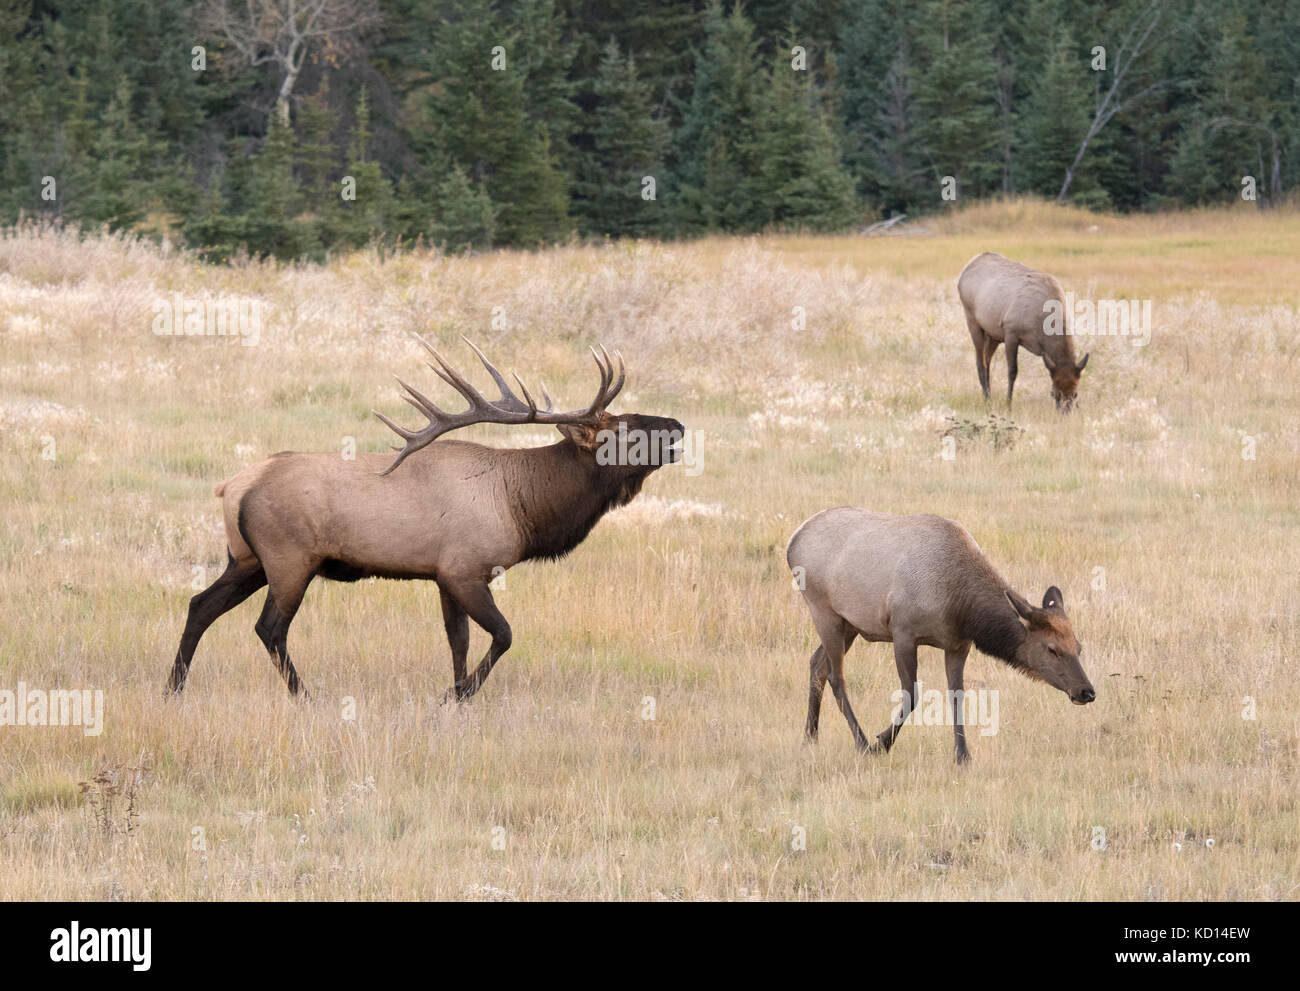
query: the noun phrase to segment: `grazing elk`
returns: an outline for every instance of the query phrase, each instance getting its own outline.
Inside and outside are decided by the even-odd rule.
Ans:
[[[498,388],[501,397],[489,402],[424,340],[419,340],[439,364],[429,366],[469,402],[466,411],[449,414],[399,378],[409,402],[429,419],[423,429],[407,430],[376,411],[376,415],[406,442],[397,456],[363,453],[348,461],[336,454],[283,452],[249,467],[214,489],[222,501],[229,560],[226,571],[208,588],[193,597],[169,682],[170,693],[182,691],[198,640],[211,623],[264,586],[270,587],[255,630],[295,696],[302,688],[287,647],[287,633],[309,583],[316,577],[352,582],[365,577],[432,580],[439,586],[444,624],[452,656],[456,699],[472,697],[511,643],[511,628],[494,602],[488,582],[522,560],[561,558],[580,543],[606,512],[631,500],[657,466],[677,460],[684,427],[677,420],[638,414],[611,414],[606,410],[625,382],[621,355],[617,375],[607,352],[593,353],[601,376],[598,391],[587,409],[555,413],[543,387],[544,408],[539,408],[517,375],[522,401],[478,348],[468,341]],[[476,423],[555,424],[563,438],[553,445],[526,449],[500,449],[450,439],[432,443],[445,432]],[[491,645],[472,675],[466,673],[470,618],[491,636]]]
[[[1071,337],[1065,325],[1065,299],[1060,283],[1053,277],[993,252],[984,252],[972,259],[958,277],[958,290],[974,346],[979,381],[986,401],[990,392],[989,374],[991,361],[999,345],[1005,342],[1008,371],[1007,403],[1010,407],[1018,368],[1018,348],[1022,347],[1032,354],[1041,356],[1051,376],[1053,397],[1059,410],[1068,414],[1076,402],[1079,379],[1088,361],[1088,354],[1076,365]],[[1046,333],[1047,305],[1052,302],[1059,306],[1060,333]]]
[[[842,506],[819,513],[803,523],[789,541],[786,559],[798,578],[821,643],[810,659],[810,688],[806,735],[816,739],[823,690],[827,680],[860,750],[888,751],[918,700],[917,646],[943,649],[954,722],[956,761],[968,760],[959,694],[963,689],[963,668],[972,644],[1023,673],[1065,692],[1074,704],[1088,704],[1096,695],[1079,662],[1080,645],[1065,613],[1060,589],[1051,586],[1037,609],[1010,588],[989,563],[969,533],[956,522],[933,515],[896,516]],[[903,702],[890,726],[870,745],[851,710],[843,677],[843,656],[858,635],[868,642],[892,642]]]

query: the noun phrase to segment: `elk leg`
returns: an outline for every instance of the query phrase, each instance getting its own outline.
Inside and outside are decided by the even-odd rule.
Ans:
[[[945,662],[950,702],[953,708],[955,747],[956,761],[960,764],[969,760],[964,727],[964,667],[970,648],[968,644],[964,649],[945,651]]]
[[[833,610],[810,604],[810,611],[821,641],[825,659],[824,667],[835,699],[848,724],[858,750],[864,750],[869,745],[852,710],[843,676],[843,657],[848,644],[852,642],[848,625]]]
[[[917,654],[915,642],[909,639],[896,639],[894,643],[895,660],[903,696],[901,705],[887,729],[878,735],[877,742],[873,748],[887,752],[892,746],[909,714],[915,709],[919,702],[918,696],[920,687],[917,683]]]
[[[495,664],[511,645],[512,637],[510,626],[495,604],[488,585],[484,582],[450,588],[449,592],[471,619],[491,636],[492,640],[488,650],[474,671],[466,678],[456,683],[454,693],[457,701],[463,701],[473,696],[480,688]]]
[[[449,593],[440,587],[440,596],[445,630],[452,656],[454,683],[458,684],[465,681],[467,670],[467,659],[469,644],[469,634],[468,617],[465,611]]]
[[[824,689],[828,674],[828,666],[824,649],[819,645],[810,657],[810,679],[807,720],[804,734],[809,741],[815,741],[818,733],[820,711]]]
[[[819,719],[823,693],[829,674],[829,666],[824,648],[819,646],[810,659],[810,677],[809,706],[806,727],[806,737],[811,741],[815,741],[818,733]],[[846,635],[844,650],[848,650],[857,635],[857,631],[851,631]]]
[[[1013,337],[1008,336],[1006,340],[1006,354],[1008,369],[1008,381],[1007,398],[1008,410],[1011,406],[1015,381],[1018,373],[1018,344]]]
[[[225,571],[206,589],[191,598],[185,627],[169,680],[167,695],[182,692],[195,649],[206,629],[220,616],[237,606],[266,584],[267,580],[261,564],[255,557],[237,564],[231,556]]]
[[[986,402],[989,398],[989,383],[991,376],[992,361],[1001,342],[990,337],[986,337],[984,341],[983,350],[983,355],[985,371],[984,392]]]
[[[992,355],[988,346],[989,340],[970,312],[966,310],[966,317],[970,334],[974,345],[978,379],[985,399],[989,399],[989,361]]]
[[[291,696],[306,695],[299,677],[292,663],[287,646],[287,636],[290,625],[300,605],[307,586],[312,579],[312,571],[308,571],[304,577],[289,577],[273,579],[260,617],[255,625],[255,631],[264,644],[288,688]]]

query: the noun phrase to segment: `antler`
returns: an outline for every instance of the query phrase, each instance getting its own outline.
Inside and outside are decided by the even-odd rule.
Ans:
[[[423,338],[416,334],[417,339],[441,367],[428,366],[468,401],[469,407],[461,413],[451,414],[441,409],[419,391],[401,380],[397,380],[407,393],[403,398],[428,418],[428,426],[419,430],[407,430],[377,411],[371,411],[406,442],[390,466],[379,474],[387,475],[400,465],[404,459],[449,431],[476,423],[522,424],[529,423],[560,424],[597,424],[609,403],[620,393],[625,381],[625,370],[622,356],[618,352],[618,372],[615,378],[613,362],[604,347],[590,349],[600,374],[600,385],[596,396],[586,409],[567,412],[553,412],[553,403],[543,384],[540,390],[546,407],[539,407],[518,375],[513,375],[524,398],[520,398],[510,387],[502,374],[488,360],[481,350],[466,338],[462,338],[478,356],[501,393],[497,400],[489,401],[462,376]]]

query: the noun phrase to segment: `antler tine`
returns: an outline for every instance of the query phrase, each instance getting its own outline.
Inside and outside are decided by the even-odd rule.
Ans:
[[[430,352],[441,367],[432,369],[442,378],[456,389],[469,403],[472,408],[481,408],[487,405],[487,400],[462,376],[443,357],[439,352],[420,336],[416,335],[422,345]]]
[[[615,352],[619,363],[619,371],[617,380],[612,388],[610,396],[611,401],[620,393],[625,384],[626,378],[626,370],[624,360],[620,350]]]
[[[619,363],[619,371],[617,381],[614,381],[613,368],[613,362],[602,344],[601,351],[604,356],[610,371],[610,381],[603,405],[608,405],[619,393],[623,387],[625,380],[625,368],[621,351],[616,351]]]
[[[445,372],[430,362],[425,362],[426,366],[430,368],[440,379],[450,385],[474,406],[474,397],[465,396],[465,394],[457,384],[456,381]]]
[[[397,424],[385,415],[377,410],[372,409],[371,412],[391,429],[405,440],[409,441],[415,437],[415,432],[406,429]]]
[[[432,421],[439,417],[444,417],[448,415],[424,395],[412,386],[397,378],[398,382],[410,395],[401,397],[422,412]]]
[[[510,388],[507,382],[498,369],[493,365],[476,345],[462,334],[462,339],[476,354],[500,390],[500,400],[493,405],[499,406],[512,404],[522,409],[524,405]],[[527,391],[519,377],[515,374],[516,380],[527,395]],[[530,400],[527,408],[535,410],[535,405]]]
[[[600,384],[596,395],[587,411],[588,415],[593,414],[602,408],[602,400],[613,372],[608,369],[594,347],[589,346],[589,350],[592,354],[600,373]]]
[[[523,380],[519,377],[517,373],[512,373],[523,394],[528,406],[530,412],[534,413],[538,412],[538,407],[530,394]]]
[[[544,382],[540,382],[540,386],[542,395],[546,404],[545,412],[551,412],[554,406],[554,402],[547,392]]]

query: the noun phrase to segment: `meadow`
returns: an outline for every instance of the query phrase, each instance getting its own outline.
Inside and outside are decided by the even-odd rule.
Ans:
[[[0,685],[103,690],[104,731],[89,737],[78,727],[0,726],[0,897],[8,899],[996,899],[1295,899],[1300,891],[1299,487],[1300,213],[1241,209],[1120,218],[1014,200],[920,222],[926,232],[878,237],[757,236],[675,244],[615,243],[458,257],[371,249],[315,266],[243,261],[215,268],[171,248],[120,236],[19,227],[0,234]],[[424,334],[479,385],[487,384],[460,334],[570,407],[585,404],[597,381],[587,344],[622,350],[630,379],[614,409],[675,416],[699,434],[695,469],[664,468],[563,562],[523,564],[495,595],[514,630],[514,645],[471,703],[441,705],[452,670],[433,585],[409,582],[313,583],[289,640],[311,700],[292,701],[252,629],[262,594],[217,621],[200,645],[183,699],[162,698],[190,596],[226,564],[215,483],[276,450],[385,450],[393,438],[370,408],[411,423],[393,374],[449,401],[410,334]],[[888,756],[860,756],[828,694],[817,746],[802,741],[813,629],[783,558],[788,536],[811,513],[846,502],[888,512],[934,512],[961,521],[1013,587],[1036,603],[1049,584],[1061,586],[1099,700],[1085,708],[973,651],[966,687],[999,692],[999,732],[970,736],[971,764],[955,765],[949,726],[908,725]],[[1041,362],[1022,354],[1011,444],[989,442],[985,407],[954,282],[963,264],[980,250],[997,250],[1055,274],[1079,296],[1151,299],[1151,341],[1095,337],[1074,415],[1056,413]],[[154,334],[155,302],[171,295],[256,302],[263,319],[256,342]],[[856,644],[845,661],[851,700],[870,735],[887,725],[897,678],[888,646]],[[474,428],[464,436],[501,446],[551,443],[551,428]],[[921,679],[942,688],[941,654],[921,648]],[[995,399],[1006,391],[1002,353],[992,367]],[[474,629],[471,665],[487,643]]]

